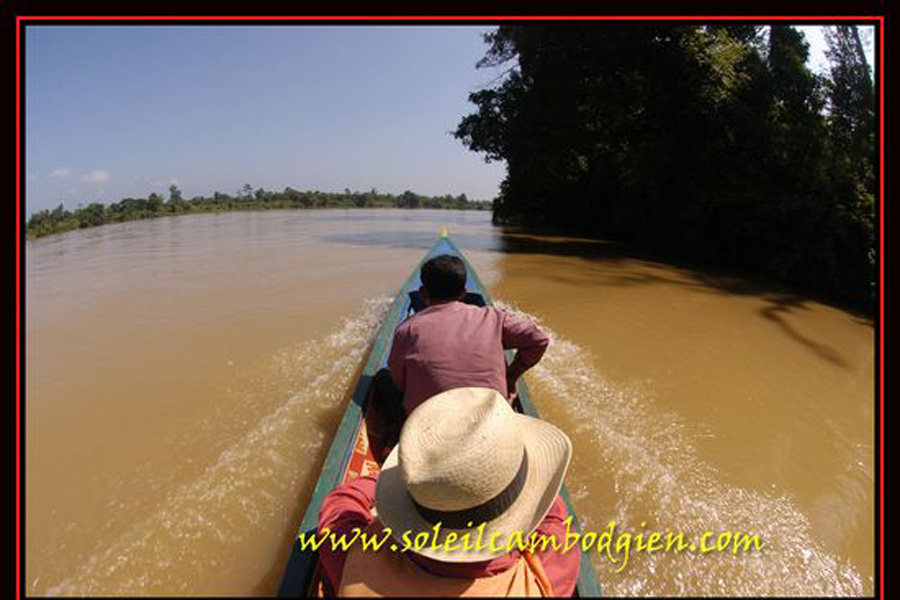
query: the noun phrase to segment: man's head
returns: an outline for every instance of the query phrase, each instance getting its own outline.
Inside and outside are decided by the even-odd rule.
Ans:
[[[426,296],[425,301],[429,303],[442,302],[461,299],[465,293],[465,285],[467,277],[465,266],[462,260],[456,256],[446,255],[440,255],[427,261],[421,268],[421,279]]]

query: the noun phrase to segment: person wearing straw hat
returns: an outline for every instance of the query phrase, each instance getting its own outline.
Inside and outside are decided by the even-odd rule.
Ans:
[[[329,590],[339,596],[569,596],[574,593],[580,564],[579,548],[565,551],[567,509],[558,494],[571,456],[571,442],[561,430],[545,421],[517,413],[497,390],[471,387],[453,389],[434,396],[415,408],[404,425],[397,445],[389,454],[378,477],[363,477],[333,490],[323,501],[319,519],[319,534],[349,534],[357,527],[370,537],[391,536],[378,551],[364,550],[359,543],[344,551],[325,543],[319,548],[320,565]],[[552,542],[523,549],[533,533]],[[412,548],[421,537],[423,543]]]

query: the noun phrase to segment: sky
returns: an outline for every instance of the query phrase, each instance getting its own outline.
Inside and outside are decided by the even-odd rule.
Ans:
[[[828,71],[828,64],[825,54],[826,45],[822,26],[794,26],[799,30],[804,33],[807,41],[810,45],[810,50],[809,63],[812,70],[820,75]],[[863,42],[864,50],[870,69],[874,67],[874,26],[859,26],[861,41]]]
[[[246,183],[268,189],[369,190],[396,193],[409,189],[425,195],[466,194],[469,199],[493,199],[506,172],[503,163],[488,163],[449,134],[471,109],[467,96],[495,78],[495,69],[475,69],[486,48],[481,35],[491,27],[275,27],[44,27],[28,27],[26,37],[25,120],[26,154],[26,213],[63,203],[69,208],[92,201],[111,202],[156,191],[167,197],[169,184],[176,181],[185,198],[220,191],[233,194]]]
[[[424,195],[466,194],[469,199],[494,199],[506,172],[503,162],[487,163],[450,134],[462,117],[473,110],[467,95],[490,84],[501,71],[474,67],[487,48],[481,36],[494,27],[452,26],[387,27],[383,26],[130,26],[126,27],[28,26],[25,38],[25,120],[26,214],[63,203],[69,210],[96,200],[107,204],[129,196],[144,197],[154,191],[167,197],[170,184],[177,184],[186,198],[218,191],[233,194],[246,183],[267,189],[370,190],[399,194],[408,189]],[[824,69],[824,41],[818,28],[805,27],[814,70]]]

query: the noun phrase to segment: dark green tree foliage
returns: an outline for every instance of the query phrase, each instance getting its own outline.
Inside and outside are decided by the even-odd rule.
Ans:
[[[149,210],[153,213],[159,213],[162,209],[163,205],[163,201],[161,196],[155,193],[151,193],[148,199],[148,206]]]
[[[169,209],[173,212],[178,212],[184,209],[185,203],[180,189],[173,183],[169,188],[170,195],[169,196]]]
[[[34,214],[29,221],[27,230],[29,235],[37,237],[54,233],[67,231],[79,228],[79,222],[70,211],[67,211],[61,203],[53,211],[43,210]]]
[[[416,194],[408,190],[403,192],[398,199],[398,207],[403,208],[418,208],[420,204],[420,197]]]
[[[838,200],[836,217],[842,224],[841,255],[847,268],[852,268],[865,257],[868,266],[867,279],[874,296],[877,274],[875,216],[875,206],[877,179],[876,154],[876,106],[874,90],[858,29],[852,26],[826,27],[827,55],[831,64],[831,78],[827,83],[829,112],[828,119],[832,152],[829,165]]]
[[[94,202],[79,211],[79,226],[83,228],[95,226],[103,224],[106,220],[105,215],[106,210],[103,204]]]
[[[873,168],[871,164],[863,165],[867,158],[869,163],[874,155],[875,132],[874,127],[875,121],[874,116],[875,106],[873,86],[858,30],[852,26],[837,26],[825,28],[825,36],[828,48],[826,52],[831,64],[831,77],[828,83],[831,131],[835,145],[843,151],[846,158],[856,158],[858,168],[864,169],[860,176],[871,177],[875,175],[864,170]]]
[[[801,288],[863,306],[871,302],[871,239],[863,235],[875,217],[850,208],[859,204],[835,176],[835,160],[866,154],[860,142],[838,145],[832,135],[836,109],[827,120],[823,106],[845,106],[854,116],[846,131],[873,131],[874,104],[851,100],[863,84],[859,74],[860,44],[844,44],[855,68],[838,100],[835,85],[818,79],[805,67],[809,49],[801,34],[790,26],[675,26],[626,24],[609,26],[503,26],[485,38],[490,48],[478,67],[506,68],[499,83],[469,95],[476,111],[462,119],[455,133],[470,149],[485,153],[487,160],[506,160],[507,174],[493,208],[495,222],[551,227],[622,240],[651,250],[758,273]],[[863,181],[858,167],[852,179],[874,199],[874,179]],[[868,114],[848,107],[865,104]],[[852,40],[853,27],[842,35]]]

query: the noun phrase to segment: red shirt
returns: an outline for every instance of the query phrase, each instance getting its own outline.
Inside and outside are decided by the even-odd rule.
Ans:
[[[507,381],[515,381],[528,369],[541,359],[549,343],[549,337],[531,321],[513,316],[495,307],[480,307],[456,301],[430,306],[405,320],[396,328],[388,364],[394,384],[404,395],[403,405],[408,414],[423,401],[441,392],[458,387],[483,387],[495,389],[506,397],[510,396]],[[516,357],[507,369],[503,353],[504,349],[518,349]]]
[[[373,505],[377,478],[366,476],[340,486],[324,498],[319,515],[319,532],[326,528],[336,535],[347,534],[349,540],[353,528],[365,529],[374,519],[370,511]],[[545,550],[535,549],[550,583],[554,596],[574,596],[580,566],[580,549],[577,545],[568,552],[553,549],[549,543]],[[490,560],[474,563],[445,563],[409,552],[405,553],[424,569],[437,576],[468,579],[495,575],[514,566],[520,555],[518,549],[510,553]],[[327,541],[319,549],[320,567],[332,590],[338,590],[347,553],[338,549],[332,549]],[[565,544],[566,525],[562,522],[569,516],[562,498],[557,496],[550,510],[536,530],[539,535],[554,536],[560,544]]]

